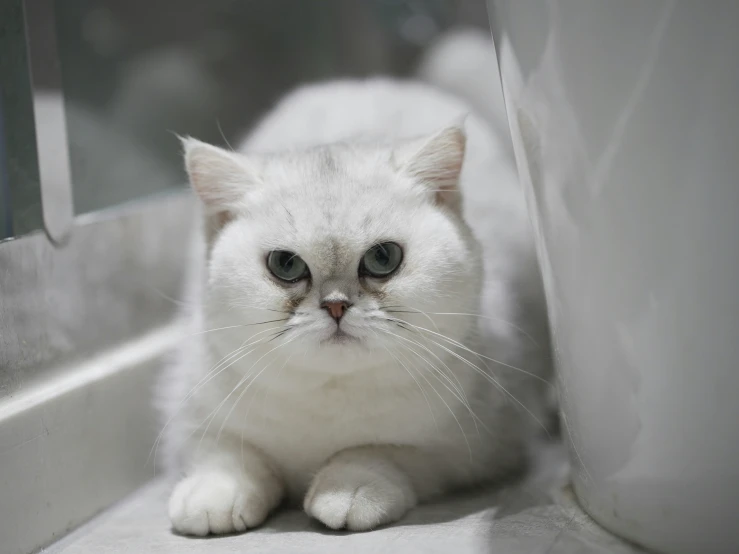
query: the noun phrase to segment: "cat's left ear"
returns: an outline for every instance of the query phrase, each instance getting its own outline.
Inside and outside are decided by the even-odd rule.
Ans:
[[[180,138],[183,147],[185,167],[192,187],[202,202],[209,214],[233,212],[244,197],[249,188],[258,182],[257,172],[251,161],[243,155],[205,143],[193,138]]]
[[[188,137],[180,139],[184,150],[184,160],[190,183],[204,207],[206,243],[211,246],[221,230],[239,211],[247,191],[260,181],[252,160],[242,155]]]
[[[400,169],[410,175],[421,184],[433,192],[436,202],[458,211],[462,203],[459,191],[459,179],[464,159],[466,143],[466,135],[464,129],[464,120],[431,135],[404,145],[394,153],[394,157]]]

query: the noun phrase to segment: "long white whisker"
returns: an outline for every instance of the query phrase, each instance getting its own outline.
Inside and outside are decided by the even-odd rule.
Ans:
[[[278,319],[255,323],[245,324],[233,325],[210,329],[205,330],[190,334],[184,335],[182,338],[184,339],[193,337],[218,331],[230,329],[247,327],[287,321],[291,318],[281,318],[283,319]]]
[[[448,375],[432,364],[433,368],[445,377],[448,382],[457,390],[466,406],[470,406],[462,384],[451,369],[441,358],[428,348],[425,346],[408,338],[397,335],[385,330],[386,332],[403,340],[408,341],[422,348],[436,358],[449,372],[456,381],[457,385],[451,382]]]
[[[518,331],[528,338],[534,345],[538,347],[540,346],[534,338],[522,328],[506,320],[480,314],[444,312],[429,312],[433,315],[450,316],[463,316],[476,317],[493,321],[499,322],[512,328]]]
[[[467,409],[471,416],[474,424],[476,433],[479,435],[478,423],[479,419],[472,409],[471,406],[465,395],[464,397],[457,396],[441,379],[439,375],[443,376],[451,385],[451,382],[445,374],[431,362],[412,348],[406,345],[401,345],[399,345],[414,354],[434,370],[430,374],[453,394],[458,401]],[[419,371],[419,374],[423,375],[422,373],[415,364],[411,364]],[[411,363],[407,357],[405,358]],[[484,422],[482,427],[485,427]]]
[[[203,419],[202,423],[193,429],[191,433],[187,437],[188,439],[209,420],[212,422],[218,412],[228,398],[228,396]],[[252,349],[240,355],[220,371],[224,371],[244,358],[256,350],[256,348],[252,348]],[[234,388],[229,395],[234,393],[235,391],[251,374],[247,372],[244,376]],[[198,444],[198,449],[205,436],[206,428],[202,435]],[[251,367],[255,367],[253,363]],[[210,427],[210,422],[207,426]]]
[[[383,345],[385,349],[406,371],[416,384],[424,397],[428,407],[431,416],[438,431],[439,431],[438,421],[436,419],[430,402],[428,396],[425,391],[422,387],[420,383],[411,371],[398,357],[393,354],[387,346]]]
[[[199,441],[198,450],[199,450],[203,440],[218,412],[225,403],[246,380],[251,375],[251,371],[255,365],[261,361],[264,357],[291,342],[300,335],[295,335],[297,336],[284,343],[276,346],[265,353],[252,364],[247,372],[232,390],[219,404],[216,408]],[[237,361],[243,357],[244,356],[240,356]],[[232,364],[236,362],[232,362]]]
[[[472,350],[465,345],[445,335],[420,326],[415,325],[406,321],[401,320],[404,324],[409,325],[414,328],[435,335],[444,340],[482,359],[483,358],[509,368],[520,372],[544,383],[550,386],[553,386],[553,384],[539,376],[523,369],[490,357],[479,353]]]
[[[482,376],[495,385],[528,413],[542,428],[547,436],[550,437],[550,433],[544,424],[518,399],[503,386],[499,381],[465,358],[457,353],[437,342],[429,338],[426,339],[428,340],[457,358],[476,371]]]
[[[274,361],[274,359],[272,359],[253,377],[234,402],[231,408],[224,419],[216,436],[216,444],[218,443],[224,427],[236,407],[242,398],[259,377]],[[252,404],[251,401],[247,410],[247,416]],[[288,357],[285,361],[282,367],[286,365],[290,357]],[[285,343],[277,346],[281,347],[286,345]]]
[[[223,358],[201,378],[199,382],[184,396],[177,405],[173,413],[163,427],[156,439],[147,459],[147,464],[151,456],[154,452],[154,460],[156,460],[156,454],[163,435],[167,428],[180,411],[186,402],[196,394],[201,388],[228,368],[231,364],[219,370],[221,365],[251,346],[257,345],[265,339],[260,339],[256,341],[246,344],[250,340],[256,336],[275,329],[267,329],[254,334],[246,340],[244,344],[227,355]],[[250,350],[246,355],[254,350]]]
[[[406,345],[399,344],[414,354],[436,371],[438,375],[432,372],[432,375],[453,394],[456,399],[468,410],[473,419],[478,434],[479,430],[477,427],[478,423],[482,425],[486,431],[491,432],[485,424],[473,411],[460,382],[458,390],[446,374],[419,353]],[[422,344],[402,336],[394,334],[388,331],[384,331],[400,339],[411,343],[424,349],[439,359],[456,379],[454,372],[434,353]],[[440,379],[439,375],[445,378],[448,383],[455,389],[453,390]],[[457,393],[461,391],[462,397]]]
[[[425,377],[422,372],[419,371],[419,375],[421,375],[432,388],[436,394],[447,408],[457,424],[462,434],[467,447],[470,458],[472,461],[472,450],[463,427],[457,416],[449,405],[443,397],[429,381]],[[451,394],[461,402],[461,399],[445,384],[440,380],[438,381],[447,388]]]

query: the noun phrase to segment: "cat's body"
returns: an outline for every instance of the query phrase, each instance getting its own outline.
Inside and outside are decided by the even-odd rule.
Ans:
[[[419,501],[456,488],[496,479],[521,466],[526,440],[542,418],[542,383],[524,372],[547,377],[548,342],[539,282],[523,198],[503,149],[486,124],[472,113],[461,123],[470,110],[462,101],[420,84],[375,80],[309,86],[287,97],[239,148],[246,156],[228,153],[189,139],[184,145],[192,184],[206,206],[209,265],[193,317],[194,333],[160,383],[167,423],[165,450],[183,463],[185,475],[169,502],[174,529],[189,534],[230,532],[258,525],[283,498],[303,505],[308,513],[333,528],[367,529],[397,519]],[[308,274],[294,283],[282,282],[271,268],[271,251],[289,251],[305,261]],[[403,251],[399,268],[386,279],[363,271],[363,263],[388,263],[384,245],[393,243]]]

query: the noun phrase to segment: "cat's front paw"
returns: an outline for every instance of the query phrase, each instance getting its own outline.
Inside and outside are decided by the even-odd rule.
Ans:
[[[245,531],[262,523],[270,512],[270,507],[259,487],[240,476],[235,476],[225,471],[209,470],[186,477],[177,484],[170,498],[169,505],[169,516],[174,530],[181,534],[201,536]]]
[[[353,463],[351,464],[333,464],[320,471],[314,479],[305,498],[304,509],[308,515],[317,519],[332,529],[346,528],[355,531],[363,531],[372,529],[380,525],[396,521],[402,517],[417,501],[407,477],[394,468],[376,468]]]

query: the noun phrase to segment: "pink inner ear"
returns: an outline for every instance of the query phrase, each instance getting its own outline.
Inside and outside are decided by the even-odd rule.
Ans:
[[[462,129],[457,126],[445,129],[428,140],[413,157],[408,166],[408,170],[435,193],[437,203],[456,209],[460,206],[460,197],[458,184],[465,154],[466,137]]]
[[[191,138],[182,139],[185,152],[185,165],[193,188],[209,212],[214,213],[231,209],[243,196],[248,187],[256,183],[258,179],[252,166],[243,156],[202,142]]]

